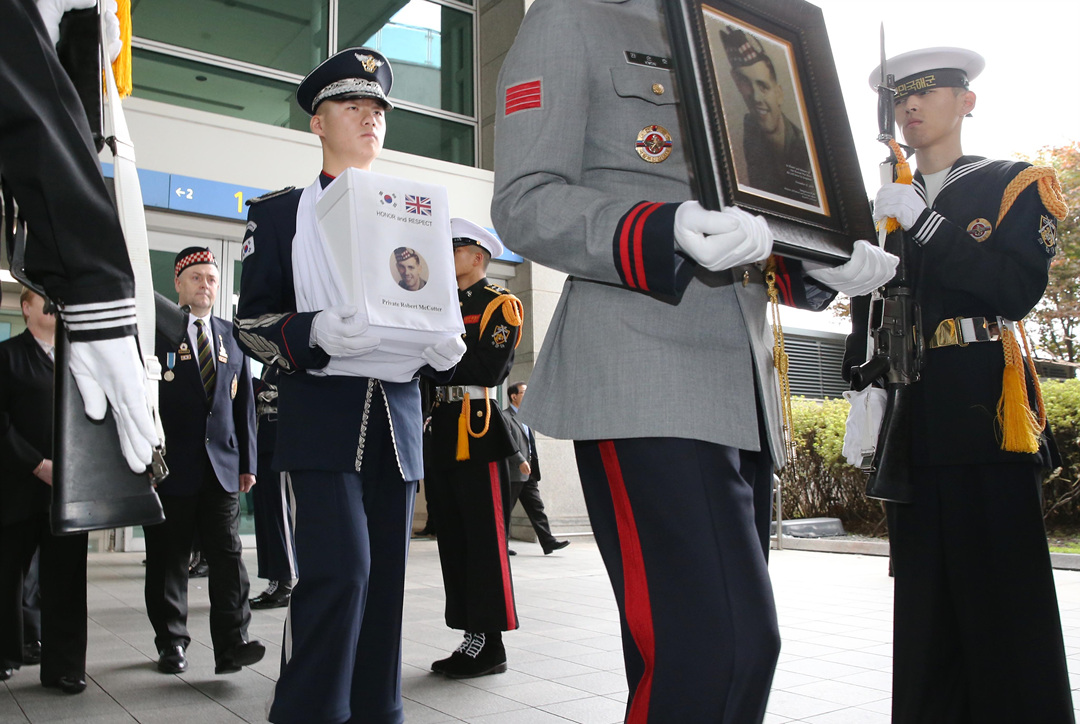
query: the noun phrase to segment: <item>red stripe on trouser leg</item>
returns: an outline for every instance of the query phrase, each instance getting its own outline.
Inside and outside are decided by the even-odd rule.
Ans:
[[[503,587],[503,593],[506,610],[506,630],[514,630],[518,627],[514,605],[507,549],[506,530],[502,499],[501,482],[498,462],[489,462],[489,473],[496,528],[496,533],[499,549],[499,558]]]
[[[644,663],[643,675],[632,695],[633,699],[625,724],[646,724],[648,717],[649,702],[655,664],[655,640],[645,566],[635,520],[626,489],[613,441],[599,442],[599,449],[611,493],[621,552],[624,586],[624,609],[628,627]]]

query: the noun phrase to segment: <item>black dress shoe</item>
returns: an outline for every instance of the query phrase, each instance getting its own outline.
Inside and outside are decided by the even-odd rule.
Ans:
[[[86,687],[85,675],[78,675],[76,676],[63,676],[47,681],[42,680],[42,685],[47,688],[58,688],[63,692],[67,694],[78,694],[84,691]]]
[[[509,556],[515,556],[518,554],[512,549],[508,549],[507,552]]]
[[[4,668],[0,668],[0,681],[5,681],[11,678],[14,673],[14,669],[10,667],[6,667]]]
[[[176,674],[181,673],[187,669],[188,665],[184,647],[178,644],[159,650],[159,659],[157,665],[159,671],[168,674]]]
[[[41,641],[33,641],[23,645],[22,663],[28,665],[35,665],[40,664],[41,658]]]
[[[277,581],[271,581],[266,590],[262,593],[250,600],[250,609],[257,610],[279,608],[288,606],[291,597],[292,587],[290,584]]]
[[[265,647],[261,642],[257,641],[243,642],[226,652],[217,659],[215,670],[215,674],[229,674],[239,672],[243,667],[252,665],[260,661],[265,656]]]
[[[544,554],[547,555],[555,551],[560,550],[570,545],[570,540],[564,540],[562,541],[556,541],[549,547],[544,547]]]
[[[200,556],[189,565],[189,578],[198,578],[207,577],[209,566],[206,560]]]

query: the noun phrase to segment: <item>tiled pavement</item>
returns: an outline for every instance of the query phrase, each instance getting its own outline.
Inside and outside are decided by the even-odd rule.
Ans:
[[[626,697],[614,601],[595,545],[585,539],[552,556],[543,556],[537,544],[513,543],[518,553],[512,563],[522,630],[505,635],[510,667],[506,674],[456,682],[428,673],[430,662],[456,647],[460,636],[443,626],[441,578],[434,541],[413,541],[406,595],[403,690],[408,724],[435,724],[461,721],[479,724],[621,723]],[[191,582],[191,668],[182,676],[166,676],[155,672],[152,633],[142,603],[142,553],[90,555],[88,690],[74,698],[39,686],[35,666],[22,669],[0,689],[0,722],[115,724],[123,722],[216,724],[265,721],[265,707],[277,670],[284,611],[255,612],[250,634],[269,644],[265,661],[232,676],[215,676],[209,641],[205,579]],[[767,723],[870,724],[889,721],[891,585],[884,558],[786,550],[772,553],[771,568],[784,642],[766,719]],[[1074,686],[1080,686],[1080,572],[1058,571],[1056,577]],[[254,573],[254,550],[244,556]],[[255,580],[253,593],[265,582]]]

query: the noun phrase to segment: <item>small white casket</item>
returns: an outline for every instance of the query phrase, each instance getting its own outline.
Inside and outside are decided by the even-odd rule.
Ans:
[[[371,334],[382,339],[379,351],[418,358],[424,348],[464,333],[455,274],[448,201],[445,187],[349,168],[328,186],[316,206],[317,217],[343,285],[347,303],[355,304],[369,321]]]

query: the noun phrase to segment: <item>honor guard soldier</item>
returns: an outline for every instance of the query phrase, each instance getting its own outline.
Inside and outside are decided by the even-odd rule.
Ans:
[[[588,513],[619,604],[628,687],[627,722],[761,722],[779,649],[779,634],[766,564],[773,466],[784,463],[778,386],[767,322],[767,294],[761,264],[770,254],[773,240],[765,220],[733,207],[711,212],[692,200],[688,146],[681,135],[675,73],[660,0],[535,0],[502,67],[497,92],[493,217],[498,232],[528,258],[569,274],[518,417],[548,436],[573,439]],[[793,259],[776,259],[777,286],[782,303],[822,310],[837,292],[866,293],[891,276],[896,261],[868,243],[857,242],[852,261],[834,269],[809,269]]]
[[[409,372],[401,382],[403,364],[378,349],[380,342],[357,309],[330,298],[333,291],[319,274],[326,267],[312,255],[319,242],[314,203],[327,185],[350,166],[367,171],[382,150],[392,77],[391,65],[379,52],[353,47],[337,53],[309,73],[297,90],[297,104],[311,116],[310,127],[323,147],[322,173],[304,190],[287,189],[250,201],[237,320],[238,340],[248,353],[278,368],[278,430],[273,468],[289,474],[293,490],[298,581],[293,589],[286,625],[280,674],[268,718],[278,724],[359,721],[399,724],[404,719],[401,695],[401,632],[405,569],[417,481],[423,476],[420,393],[416,376]],[[419,372],[442,381],[464,351],[464,343],[456,336],[422,352],[427,365]],[[349,366],[358,362],[384,368],[386,379],[353,373]]]
[[[102,420],[108,407],[112,409],[124,456],[131,470],[144,473],[159,442],[145,397],[145,368],[137,350],[133,276],[118,216],[102,177],[101,167],[82,105],[53,48],[59,33],[60,14],[74,4],[67,0],[49,4],[51,22],[44,23],[33,0],[0,0],[0,170],[5,188],[18,204],[18,216],[27,222],[30,232],[25,257],[25,276],[42,286],[56,306],[71,341],[69,361],[89,417]],[[6,222],[13,225],[14,209],[4,194]]]
[[[257,420],[259,485],[254,488],[252,497],[259,577],[269,581],[267,588],[249,602],[252,609],[282,608],[288,606],[291,596],[293,583],[297,576],[288,473],[273,470],[273,460],[277,431],[277,404],[279,367],[267,365],[254,384]]]
[[[889,183],[877,191],[874,216],[899,221],[914,275],[914,292],[921,314],[924,347],[921,379],[912,385],[910,448],[912,503],[887,503],[895,592],[892,720],[896,722],[963,721],[1060,723],[1074,720],[1061,626],[1041,507],[1041,464],[1049,460],[1048,433],[1033,425],[1037,379],[1020,354],[1021,321],[1041,299],[1056,250],[1056,221],[1067,213],[1052,169],[967,155],[961,149],[961,127],[977,101],[968,84],[984,69],[984,58],[970,50],[930,47],[886,60],[887,73],[895,77],[895,115],[907,145],[914,148],[918,169],[911,184]],[[867,299],[856,300],[844,369],[866,360]],[[880,66],[871,76],[871,87],[880,84]]]
[[[450,386],[439,387],[431,421],[432,450],[426,477],[438,520],[437,536],[446,598],[445,620],[450,628],[465,631],[464,641],[450,657],[432,663],[432,670],[456,679],[505,672],[507,658],[500,633],[518,628],[507,546],[505,521],[509,515],[509,474],[506,458],[515,452],[507,421],[489,389],[501,384],[509,374],[521,332],[522,308],[519,299],[487,280],[485,271],[491,259],[502,254],[504,246],[492,233],[462,218],[451,219],[455,265],[467,351],[455,370]]]
[[[217,674],[231,674],[262,659],[266,649],[261,642],[246,640],[250,618],[248,577],[239,534],[239,496],[255,486],[256,454],[255,412],[249,363],[233,337],[233,324],[211,314],[218,290],[218,266],[209,248],[189,247],[175,258],[175,286],[181,306],[190,307],[187,335],[178,343],[158,333],[156,348],[163,372],[159,395],[161,420],[167,437],[166,461],[171,474],[157,487],[166,521],[145,527],[146,551],[145,597],[148,616],[154,628],[159,670],[172,675],[187,669],[189,560],[194,536],[198,534],[201,552],[209,565],[210,624]]]

